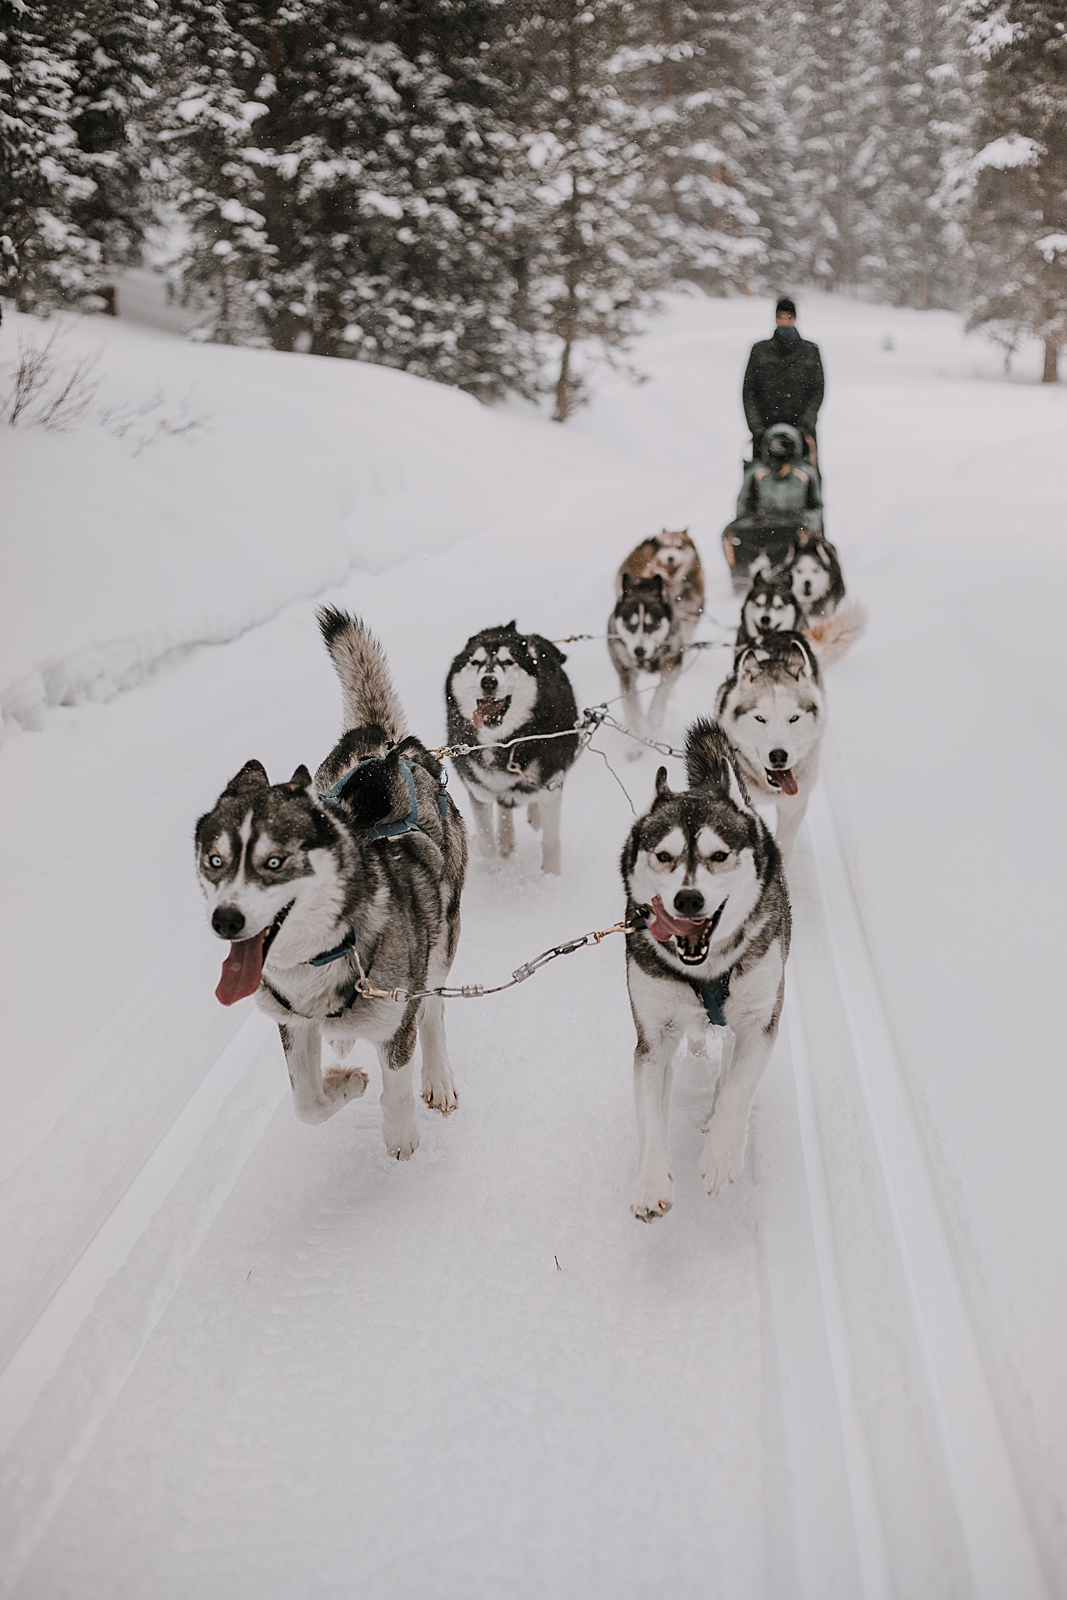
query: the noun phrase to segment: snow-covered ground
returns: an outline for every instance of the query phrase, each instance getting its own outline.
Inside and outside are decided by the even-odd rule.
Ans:
[[[386,1159],[372,1095],[318,1130],[294,1122],[279,1045],[248,1003],[224,1012],[212,998],[220,958],[192,882],[191,824],[250,755],[277,777],[321,758],[338,730],[338,694],[314,627],[312,595],[358,609],[383,637],[413,728],[443,738],[443,671],[470,631],[501,620],[556,636],[602,629],[618,560],[650,529],[690,525],[709,571],[708,639],[736,615],[716,541],[736,493],[743,434],[737,393],[746,349],[771,320],[766,303],[677,299],[637,350],[647,384],[605,380],[593,405],[562,430],[523,404],[487,410],[459,394],[372,366],[202,346],[124,319],[71,326],[66,349],[96,349],[107,403],[193,396],[205,428],[140,450],[86,418],[71,434],[0,428],[6,530],[0,682],[6,838],[0,877],[5,1036],[0,1128],[0,1592],[43,1600],[531,1596],[1018,1597],[1042,1592],[1025,1564],[1036,1547],[1049,1594],[1067,1595],[1064,1086],[1054,996],[1063,947],[1061,835],[1048,807],[1067,777],[1054,600],[1065,562],[1060,468],[1067,393],[1038,385],[1036,351],[1004,383],[995,351],[961,335],[957,318],[808,297],[800,326],[822,345],[830,382],[820,427],[830,533],[872,618],[866,639],[832,673],[831,756],[792,879],[798,931],[787,1026],[758,1099],[746,1174],[715,1203],[699,1187],[699,1126],[711,1093],[707,1067],[681,1069],[673,1131],[677,1205],[654,1229],[633,1224],[632,1037],[618,940],[568,958],[508,995],[449,1007],[461,1112],[445,1123],[424,1112],[420,1151],[402,1167]],[[615,921],[629,802],[602,761],[588,753],[566,784],[563,880],[541,878],[532,834],[509,866],[473,864],[456,981],[492,981],[558,939]],[[708,708],[729,653],[705,651],[681,681],[667,733]],[[602,644],[568,648],[580,706],[617,692]],[[606,734],[598,741],[641,810],[656,770]],[[40,327],[6,319],[0,360]]]

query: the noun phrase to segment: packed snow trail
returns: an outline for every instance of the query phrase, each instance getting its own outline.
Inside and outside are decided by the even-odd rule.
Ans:
[[[50,714],[44,739],[17,738],[3,754],[27,843],[3,927],[20,962],[25,1072],[8,1093],[22,1120],[7,1146],[7,1351],[28,1320],[23,1361],[68,1288],[70,1346],[5,1458],[1,1519],[7,1592],[36,1596],[454,1594],[973,1595],[976,1588],[872,1129],[809,852],[802,843],[792,881],[798,931],[794,967],[810,1083],[783,1038],[757,1102],[747,1170],[737,1187],[712,1205],[699,1184],[699,1130],[713,1079],[702,1063],[681,1064],[674,1121],[675,1211],[651,1230],[633,1225],[632,1039],[620,955],[612,941],[559,962],[510,995],[449,1006],[449,1027],[462,1107],[447,1124],[423,1113],[423,1147],[404,1168],[385,1159],[373,1093],[319,1130],[294,1123],[277,1044],[235,1060],[244,1026],[211,1002],[221,947],[205,935],[186,852],[191,821],[251,753],[277,778],[328,749],[337,727],[337,690],[304,604],[219,651],[202,651],[108,706]],[[710,576],[709,613],[730,614],[714,533],[729,513],[734,449],[718,435],[711,483],[704,414],[718,415],[751,307],[683,306],[658,343],[656,384],[599,401],[582,432],[565,437],[520,414],[504,420],[559,470],[514,515],[454,545],[355,580],[329,597],[366,615],[383,637],[414,729],[441,737],[443,671],[469,631],[509,617],[553,636],[598,630],[618,560],[651,525],[691,520]],[[892,802],[913,755],[899,696],[919,697],[894,638],[953,593],[957,553],[984,513],[943,501],[934,514],[946,545],[927,561],[937,594],[897,613],[887,642],[878,602],[899,578],[892,548],[844,530],[873,526],[858,472],[840,469],[832,510],[850,584],[874,609],[871,639],[830,675],[834,795],[846,797],[842,843],[878,913],[867,935],[880,963],[895,912],[877,897],[880,873],[908,874]],[[473,865],[456,981],[493,981],[547,945],[619,916],[617,857],[631,811],[599,759],[587,754],[566,785],[563,881],[541,880],[529,830],[511,866]],[[970,1209],[948,1207],[953,1241],[1048,1570],[1057,1546],[1057,1481],[1041,1462],[1049,1437],[1009,1403],[1020,1380],[1049,1384],[1039,1350],[1023,1374],[1006,1372],[994,1331],[1010,1309],[968,1271]],[[34,1072],[34,1009],[48,1017],[48,972],[24,959],[64,917],[88,928],[46,1072]],[[143,1228],[118,1205],[95,1237],[115,1247],[93,1312],[82,1322],[69,1266],[109,1203],[145,1186]],[[1048,396],[956,383],[952,398],[977,417],[991,394],[1029,440]],[[939,459],[901,399],[919,391],[899,379],[896,406],[910,478],[936,498]],[[707,707],[728,657],[709,649],[681,681],[667,736]],[[616,692],[602,645],[569,649],[579,705]],[[628,764],[621,738],[598,738],[640,809],[648,802],[655,759]],[[886,400],[883,374],[852,378],[843,358],[839,438],[848,434],[849,385],[867,411]],[[932,1015],[914,974],[903,1026]],[[924,781],[944,784],[938,749],[926,740]],[[813,1114],[826,1180],[811,1186]],[[861,331],[887,313],[844,307]],[[827,1291],[827,1225],[840,1297]],[[720,353],[716,327],[740,318]]]

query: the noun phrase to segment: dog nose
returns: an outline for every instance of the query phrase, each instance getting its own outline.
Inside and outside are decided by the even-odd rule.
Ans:
[[[220,937],[232,940],[238,939],[244,928],[245,922],[244,916],[237,908],[228,906],[219,906],[215,911],[211,919],[213,929]]]
[[[482,677],[481,682],[481,688],[484,694],[488,696],[496,692],[498,685],[498,679],[492,675],[487,675]]]
[[[772,766],[784,768],[788,765],[788,755],[786,751],[781,749],[776,749],[769,752],[769,759]]]
[[[643,658],[646,652],[644,646],[637,646],[634,650],[634,654],[637,659]]]
[[[677,892],[674,898],[674,909],[681,916],[690,920],[699,918],[704,908],[704,896],[699,890],[683,888]]]

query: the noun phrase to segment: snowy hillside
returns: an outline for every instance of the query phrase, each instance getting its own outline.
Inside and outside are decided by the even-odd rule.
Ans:
[[[423,1111],[421,1150],[402,1168],[384,1157],[375,1089],[322,1129],[294,1122],[278,1040],[246,1002],[226,1012],[212,998],[220,961],[192,880],[191,826],[252,755],[277,779],[325,754],[339,726],[338,690],[313,624],[313,596],[358,610],[382,637],[413,727],[429,741],[444,737],[444,670],[470,632],[509,619],[553,637],[604,630],[617,563],[650,530],[689,525],[709,575],[703,638],[727,644],[736,614],[716,536],[732,512],[744,435],[738,395],[746,348],[771,322],[766,302],[676,299],[635,351],[648,383],[605,378],[592,406],[562,429],[520,402],[488,411],[462,394],[373,366],[201,345],[120,320],[71,325],[66,351],[100,350],[101,403],[190,402],[206,426],[139,451],[87,416],[70,434],[0,427],[7,538],[0,655],[1,777],[11,842],[0,871],[5,1024],[0,1145],[0,1594],[47,1600],[518,1596],[910,1597],[1067,1595],[1067,1381],[1059,1345],[1067,1310],[1058,1017],[1063,847],[1048,806],[1067,776],[1048,602],[1066,565],[1058,465],[1067,393],[1037,384],[1038,350],[1004,383],[996,350],[961,334],[957,319],[810,296],[799,320],[824,351],[829,390],[820,425],[829,533],[871,618],[867,637],[830,673],[831,752],[791,883],[798,926],[786,1028],[758,1097],[745,1175],[715,1203],[699,1186],[699,1128],[712,1092],[707,1068],[680,1067],[673,1132],[677,1204],[654,1229],[633,1224],[632,1034],[618,940],[568,958],[510,994],[449,1007],[461,1111],[446,1123]],[[510,865],[472,864],[456,982],[495,981],[551,943],[612,922],[622,910],[616,859],[633,814],[604,760],[587,753],[565,786],[563,879],[542,879],[528,829]],[[725,647],[700,653],[672,701],[668,739],[709,708],[730,656]],[[566,646],[579,707],[618,692],[602,643]],[[620,735],[597,740],[640,811],[650,800],[656,761],[624,762]],[[0,335],[0,360],[41,326],[11,317]],[[877,1083],[903,1086],[895,1113]]]

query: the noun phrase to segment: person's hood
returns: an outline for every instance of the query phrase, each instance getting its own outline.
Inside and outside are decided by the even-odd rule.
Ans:
[[[776,436],[786,435],[792,439],[795,445],[794,464],[799,463],[804,455],[804,440],[798,429],[791,425],[782,423],[771,425],[764,433],[761,442],[760,452],[763,463],[768,466],[772,465],[769,449],[771,440]]]

